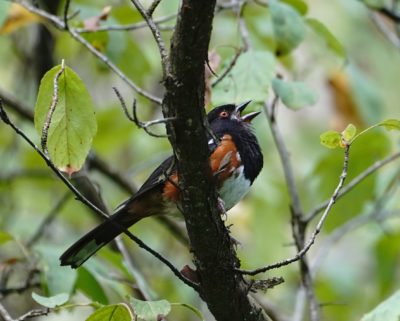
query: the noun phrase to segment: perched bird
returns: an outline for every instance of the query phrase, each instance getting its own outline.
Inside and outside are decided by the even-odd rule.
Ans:
[[[238,203],[247,192],[255,179],[261,171],[263,164],[263,157],[257,140],[250,123],[260,112],[254,112],[241,116],[249,101],[237,106],[233,104],[222,105],[213,109],[208,115],[208,120],[214,135],[209,137],[208,145],[210,152],[210,166],[216,180],[219,196],[223,203],[225,209],[228,210]],[[114,214],[110,218],[99,225],[85,235],[64,252],[60,258],[61,265],[69,265],[74,269],[81,265],[100,249],[129,227],[142,219],[153,215],[172,214],[178,211],[177,207],[179,200],[178,176],[173,155],[164,161],[148,178],[137,193],[117,207]]]

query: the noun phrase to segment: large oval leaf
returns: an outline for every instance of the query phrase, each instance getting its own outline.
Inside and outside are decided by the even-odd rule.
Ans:
[[[66,293],[61,293],[50,297],[46,297],[39,295],[34,292],[32,292],[32,296],[33,300],[45,307],[50,308],[54,308],[58,306],[60,306],[67,302],[69,299],[69,295]]]
[[[314,91],[308,87],[305,83],[301,82],[287,82],[275,77],[272,82],[272,87],[275,92],[286,106],[291,109],[297,110],[307,106],[310,106],[315,104],[317,100],[317,97]]]
[[[127,306],[126,304],[117,304],[113,305],[110,305],[102,307],[101,308],[97,310],[86,319],[86,321],[130,321],[134,320],[130,310]]]
[[[83,82],[75,72],[70,67],[66,67],[58,80],[58,102],[51,120],[48,133],[47,146],[51,160],[61,170],[71,174],[81,168],[83,164],[91,146],[92,140],[96,132],[97,127],[92,100]],[[53,68],[45,74],[41,81],[39,92],[35,108],[35,126],[40,136],[51,105],[53,94],[53,82],[56,75],[61,69],[60,65]]]
[[[269,3],[275,37],[276,47],[276,51],[277,55],[284,55],[289,53],[299,45],[303,40],[305,38],[306,30],[304,21],[299,12],[292,7],[284,3],[281,3],[275,0],[270,0]]]
[[[239,103],[250,99],[257,102],[262,102],[268,98],[268,90],[274,73],[275,59],[273,55],[267,51],[256,51],[250,50],[240,55],[235,66],[229,74],[217,85],[213,91],[212,101],[214,105],[223,104],[227,102],[235,102]]]
[[[340,58],[342,59],[346,59],[346,52],[343,46],[339,41],[332,33],[323,23],[316,19],[310,18],[309,17],[306,21],[308,25],[325,43],[328,49],[330,50]]]
[[[151,301],[145,301],[139,300],[132,298],[129,300],[133,307],[135,315],[141,320],[150,321],[157,321],[160,317],[168,315],[171,309],[171,304],[167,300]]]

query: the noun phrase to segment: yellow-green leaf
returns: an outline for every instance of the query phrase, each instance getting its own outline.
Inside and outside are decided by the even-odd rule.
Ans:
[[[350,124],[341,132],[343,139],[347,142],[351,142],[351,141],[355,136],[357,131],[356,127],[352,124]]]
[[[56,166],[61,170],[71,174],[81,168],[90,149],[92,141],[97,129],[93,103],[89,93],[83,82],[75,72],[70,68],[66,66],[58,81],[58,102],[51,120],[48,134],[47,147],[51,159]],[[53,92],[53,82],[56,75],[60,70],[62,66],[58,65],[46,73],[41,81],[35,109],[35,127],[40,136],[52,102]]]
[[[205,321],[205,319],[200,310],[193,306],[189,304],[183,303],[171,303],[172,306],[181,306],[186,308],[192,311],[200,320]]]
[[[41,305],[50,308],[54,308],[58,306],[62,305],[68,301],[69,297],[70,296],[66,293],[61,293],[54,296],[49,297],[45,297],[37,294],[34,292],[32,292],[32,299]]]
[[[400,120],[394,119],[388,119],[379,123],[378,126],[382,126],[387,130],[400,130]]]
[[[331,131],[324,132],[324,133],[320,135],[320,143],[326,147],[333,149],[341,146],[341,137],[340,133],[336,131],[330,130]]]
[[[6,232],[0,231],[0,245],[7,243],[9,241],[13,240],[12,234],[11,236],[10,234]]]
[[[130,321],[134,320],[134,319],[130,310],[126,304],[120,304],[110,305],[104,306],[97,310],[86,319],[86,321]]]
[[[343,46],[339,41],[332,33],[323,23],[316,19],[311,18],[307,18],[306,22],[311,29],[324,41],[328,49],[330,50],[340,58],[343,59],[347,58],[346,57],[346,52]]]
[[[151,301],[144,301],[133,298],[129,299],[133,307],[135,315],[141,320],[150,321],[157,321],[160,317],[168,315],[171,309],[171,304],[167,300]]]

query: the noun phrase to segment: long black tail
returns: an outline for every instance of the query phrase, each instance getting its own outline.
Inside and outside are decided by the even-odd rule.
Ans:
[[[111,241],[117,236],[122,233],[125,228],[128,228],[142,218],[142,216],[135,217],[130,214],[126,213],[126,208],[122,208],[110,217],[111,220],[105,221],[89,232],[67,249],[60,257],[61,265],[64,266],[70,265],[72,268],[76,268],[80,266],[100,249]]]

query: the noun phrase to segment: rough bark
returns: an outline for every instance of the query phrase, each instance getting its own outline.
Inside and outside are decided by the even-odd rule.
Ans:
[[[200,281],[200,295],[218,321],[268,320],[262,309],[251,301],[247,294],[247,286],[240,274],[236,273],[234,269],[240,264],[231,243],[229,234],[221,219],[217,203],[217,195],[208,163],[208,150],[206,134],[204,103],[204,68],[207,56],[215,4],[215,0],[183,0],[171,44],[171,49],[165,82],[166,92],[163,102],[164,116],[177,118],[168,125],[168,132],[178,161],[179,183],[181,189],[182,205],[195,263]]]

